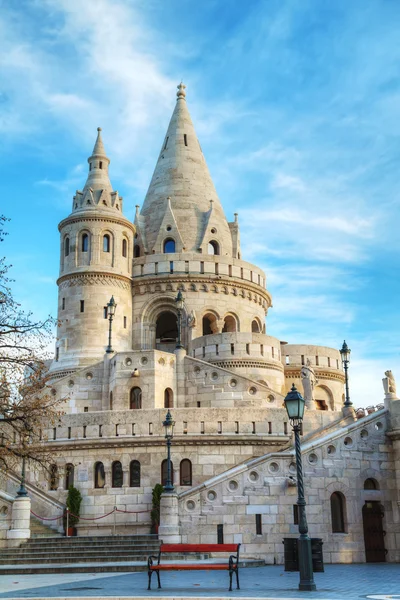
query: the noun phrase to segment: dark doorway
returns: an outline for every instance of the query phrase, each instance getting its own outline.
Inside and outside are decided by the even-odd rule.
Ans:
[[[160,314],[157,320],[156,329],[156,349],[172,352],[175,350],[178,335],[177,326],[177,317],[173,312],[165,311]]]
[[[366,555],[366,563],[386,562],[386,551],[384,545],[384,537],[385,533],[383,529],[383,518],[384,514],[382,505],[377,501],[367,501],[362,508],[365,549]]]

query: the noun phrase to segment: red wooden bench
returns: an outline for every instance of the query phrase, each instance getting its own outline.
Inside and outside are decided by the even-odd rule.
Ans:
[[[148,590],[151,590],[151,579],[153,572],[156,572],[158,581],[158,588],[161,589],[160,578],[160,571],[179,570],[228,570],[230,579],[229,591],[232,591],[232,577],[234,572],[236,576],[237,589],[240,589],[239,584],[239,554],[240,544],[161,544],[158,556],[148,556]],[[222,563],[184,563],[180,564],[168,563],[161,564],[161,556],[173,553],[236,553],[230,555],[228,562]],[[157,560],[157,563],[153,563],[153,559]]]

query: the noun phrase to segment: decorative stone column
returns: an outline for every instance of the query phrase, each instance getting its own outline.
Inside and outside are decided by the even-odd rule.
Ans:
[[[12,507],[12,525],[11,529],[7,531],[7,540],[17,540],[21,542],[31,537],[30,524],[30,517],[31,501],[28,496],[17,496],[14,501]]]
[[[164,543],[181,543],[181,539],[179,522],[178,503],[178,496],[175,491],[171,493],[162,493],[160,500],[160,523],[158,532],[159,538]]]

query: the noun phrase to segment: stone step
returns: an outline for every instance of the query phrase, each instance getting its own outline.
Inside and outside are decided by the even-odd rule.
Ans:
[[[13,552],[17,552],[36,551],[40,552],[47,551],[59,551],[57,550],[66,551],[72,549],[77,550],[91,548],[107,549],[109,550],[122,548],[125,549],[147,549],[145,548],[159,549],[160,542],[156,541],[144,542],[146,541],[136,542],[121,542],[105,542],[99,543],[95,542],[87,543],[67,543],[59,544],[57,538],[53,543],[37,544],[25,544],[16,549],[12,549]]]
[[[58,543],[65,543],[79,541],[83,543],[93,542],[116,541],[143,541],[158,540],[158,534],[145,534],[139,535],[140,534],[136,535],[95,536],[78,536],[68,537],[64,536],[60,538]],[[41,544],[46,543],[46,538],[42,538],[39,540],[33,540],[31,539],[26,542],[26,545],[37,544]],[[53,536],[49,536],[48,540],[53,543]]]
[[[47,525],[32,515],[31,516],[30,522],[31,538],[35,539],[44,537],[45,538],[59,538],[63,535],[55,529],[54,529],[49,525]]]
[[[94,555],[98,556],[119,555],[134,555],[147,556],[150,554],[158,554],[159,550],[158,548],[144,548],[140,550],[134,548],[118,549],[113,549],[112,551],[105,549],[80,548],[79,550],[74,549],[47,551],[20,551],[6,550],[1,552],[0,557],[0,561],[3,560],[30,558],[70,556],[79,555]]]
[[[132,562],[145,562],[147,565],[147,559],[148,555],[125,554],[109,555],[93,555],[82,554],[78,555],[62,555],[59,557],[52,556],[42,557],[28,557],[15,558],[11,561],[6,559],[0,558],[0,566],[47,564],[62,564],[85,563]],[[178,554],[170,554],[168,560],[190,560],[195,561],[209,558],[208,555],[200,554],[197,555],[193,554],[188,555]]]
[[[83,573],[124,572],[147,571],[147,562],[133,562],[121,563],[116,562],[112,563],[99,563],[77,564],[51,564],[36,566],[37,565],[0,566],[0,575],[41,574],[56,574],[60,573],[65,574]],[[265,566],[265,560],[245,560],[240,561],[240,568]]]

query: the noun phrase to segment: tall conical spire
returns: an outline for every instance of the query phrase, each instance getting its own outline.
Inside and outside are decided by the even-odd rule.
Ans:
[[[97,136],[92,154],[88,159],[89,167],[89,172],[83,191],[77,191],[73,201],[73,211],[77,210],[102,209],[102,210],[115,209],[122,212],[122,199],[115,190],[114,192],[109,178],[108,171],[110,160],[107,156],[104,146],[101,134],[101,128],[97,127]]]
[[[108,174],[108,167],[110,163],[110,159],[107,157],[101,134],[101,128],[97,127],[97,136],[92,155],[88,158],[89,168],[89,174],[84,189],[85,192],[87,188],[91,188],[95,190],[103,189],[102,190],[112,191],[112,186]]]
[[[146,238],[149,252],[163,252],[160,246],[160,229],[167,211],[170,210],[182,235],[183,241],[183,251],[190,252],[207,251],[207,235],[217,239],[224,255],[232,255],[232,240],[230,230],[206,163],[187,107],[185,86],[182,82],[178,85],[177,100],[141,212],[146,222]],[[213,208],[212,234],[205,228],[210,215],[210,203],[211,199]]]

